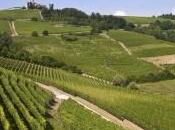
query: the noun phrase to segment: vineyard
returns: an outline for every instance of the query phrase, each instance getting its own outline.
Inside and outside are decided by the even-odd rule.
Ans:
[[[9,72],[4,71],[6,70],[1,69],[0,72],[0,129],[7,130],[29,130],[27,129],[34,130],[42,130],[46,127],[47,123],[46,119],[45,114],[47,110],[47,105],[52,98],[53,97],[51,94],[44,91],[40,89],[31,81],[24,79],[21,77],[16,76]]]
[[[16,60],[0,57],[0,67],[2,67],[9,70],[13,71],[17,73],[19,73],[32,78],[37,81],[44,81],[42,80],[48,81],[52,80],[53,81],[57,81],[61,82],[74,84],[79,85],[97,86],[105,86],[106,84],[102,82],[97,82],[96,80],[85,78],[75,74],[68,73],[62,70],[39,65],[30,63],[23,61]]]
[[[100,107],[111,113],[116,116],[123,119],[124,118],[134,122],[143,128],[153,130],[174,130],[175,126],[174,122],[175,118],[175,107],[173,98],[168,98],[165,96],[161,95],[149,94],[122,88],[116,87],[92,80],[93,79],[88,79],[75,74],[70,73],[57,69],[50,68],[29,63],[22,61],[15,60],[3,58],[0,58],[1,67],[8,69],[32,78],[35,80],[45,83],[53,84],[54,86],[59,88],[72,94],[77,95],[85,99],[90,101]],[[168,112],[167,110],[168,107]]]
[[[0,68],[0,130],[70,130],[74,129],[79,130],[88,130],[91,128],[98,130],[123,130],[123,129],[105,120],[93,113],[87,110],[81,106],[71,100],[66,101],[62,104],[60,109],[54,112],[54,117],[48,117],[46,113],[50,110],[49,103],[53,97],[50,93],[46,92],[41,89],[33,82],[31,80],[25,79],[21,76],[17,76],[13,73],[4,69]],[[69,122],[73,122],[73,124]],[[92,128],[92,124],[94,124],[93,126]]]

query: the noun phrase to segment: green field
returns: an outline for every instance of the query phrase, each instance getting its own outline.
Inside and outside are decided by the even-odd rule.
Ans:
[[[166,55],[175,54],[175,44],[173,43],[161,40],[158,40],[152,36],[142,34],[133,32],[129,32],[121,30],[113,30],[108,33],[112,38],[113,38],[118,41],[120,41],[124,43],[127,48],[129,48],[134,55],[140,57],[146,57],[157,56]]]
[[[34,31],[38,31],[36,32],[41,33],[45,30],[47,30],[49,33],[54,34],[62,33],[77,32],[88,32],[90,31],[90,27],[86,26],[82,26],[78,27],[71,25],[64,25],[54,22],[56,23],[52,22],[44,22],[36,21],[38,22],[30,21],[16,21],[15,23],[16,29],[19,34],[26,35],[32,35],[30,34]]]
[[[166,19],[161,18],[147,17],[132,16],[131,16],[124,16],[126,17],[122,17],[128,22],[130,22],[136,24],[144,24],[142,25],[146,24],[145,25],[155,22],[156,20],[165,21]],[[173,19],[172,21],[174,22]]]
[[[135,57],[129,56],[127,54],[121,47],[117,42],[112,42],[108,39],[104,38],[101,36],[96,35],[94,36],[79,36],[77,41],[72,42],[68,42],[63,40],[59,36],[55,37],[54,36],[46,37],[30,38],[32,37],[16,37],[14,40],[16,44],[19,48],[22,48],[29,51],[31,53],[36,56],[47,55],[51,56],[70,65],[74,65],[81,69],[86,73],[108,80],[112,81],[116,74],[119,74],[125,76],[129,76],[134,75],[137,77],[147,74],[151,72],[157,72],[159,69],[153,65],[137,59]]]
[[[96,82],[93,80],[82,77],[75,74],[68,73],[61,70],[54,70],[47,67],[39,66],[33,64],[29,64],[25,62],[21,62],[13,60],[1,59],[2,66],[8,69],[24,74],[25,76],[29,76],[36,80],[36,79],[42,82],[51,83],[63,90],[68,92],[82,97],[90,101],[109,112],[118,117],[128,119],[134,122],[140,126],[146,129],[153,130],[174,130],[175,128],[174,119],[175,121],[175,99],[165,95],[151,94],[143,92],[138,91],[134,91],[127,89],[106,85],[100,82]],[[26,67],[26,65],[29,66],[30,67]]]
[[[36,17],[40,19],[39,11],[37,10],[26,10],[20,9],[16,9],[14,10],[0,10],[0,19],[10,18],[17,19],[29,19],[33,17]]]
[[[3,31],[10,32],[10,30],[8,22],[4,20],[0,20],[0,32],[5,32]]]

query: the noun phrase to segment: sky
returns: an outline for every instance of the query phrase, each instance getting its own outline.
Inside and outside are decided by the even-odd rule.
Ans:
[[[163,13],[171,13],[171,12],[175,14],[175,0],[34,0],[37,2],[44,4],[54,3],[55,7],[55,8],[59,8],[70,7],[77,8],[82,10],[89,14],[92,12],[98,12],[102,14],[124,15],[135,16],[148,16],[159,15]],[[22,6],[26,5],[26,1],[28,0],[0,0],[0,9],[4,9],[16,6]]]

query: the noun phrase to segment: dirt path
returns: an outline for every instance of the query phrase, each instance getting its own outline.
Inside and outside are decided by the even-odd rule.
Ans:
[[[108,34],[104,33],[100,35],[108,39],[109,39],[114,42],[118,42],[118,44],[129,54],[127,55],[132,55],[131,51],[124,45],[125,44],[120,41],[117,41],[109,36]]]
[[[76,97],[67,93],[64,92],[52,86],[49,86],[36,82],[40,87],[53,93],[58,99],[63,100],[68,100],[69,98],[73,100],[82,106],[91,111],[102,117],[102,118],[115,124],[122,127],[123,128],[127,130],[145,130],[141,128],[135,124],[125,119],[123,120],[121,120],[114,116],[104,110],[93,104],[79,97]]]
[[[124,45],[125,44],[119,41],[118,42],[123,49],[129,54],[127,55],[132,55],[131,51]]]
[[[44,20],[43,16],[40,10],[39,13],[41,20]]]
[[[10,21],[12,22],[8,21],[11,32],[13,37],[16,36],[18,36],[18,34],[16,30],[14,21]]]

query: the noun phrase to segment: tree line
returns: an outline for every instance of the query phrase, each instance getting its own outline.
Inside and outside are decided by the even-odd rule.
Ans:
[[[157,17],[168,19],[175,20],[175,15],[171,13],[167,14],[163,14]]]
[[[152,23],[148,26],[141,26],[141,25],[134,28],[129,31],[133,31],[146,34],[151,35],[158,39],[164,40],[172,42],[175,42],[175,23],[170,20],[163,20],[163,21],[158,20]]]
[[[75,25],[78,26],[91,26],[93,32],[99,32],[103,30],[115,29],[119,29],[124,28],[127,26],[127,22],[123,18],[114,16],[112,15],[102,15],[99,13],[93,13],[90,15],[89,15],[82,11],[74,8],[55,9],[54,9],[53,5],[50,5],[49,8],[43,8],[41,12],[45,20],[57,21],[58,22]]]

